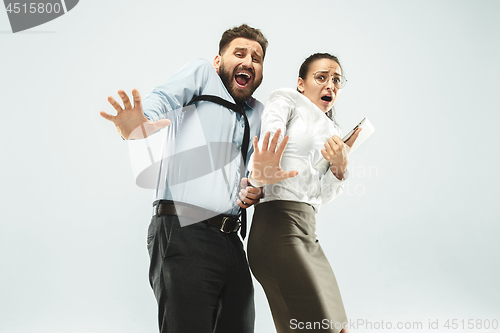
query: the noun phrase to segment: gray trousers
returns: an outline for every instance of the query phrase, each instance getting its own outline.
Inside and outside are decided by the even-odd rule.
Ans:
[[[339,289],[332,269],[316,237],[315,230],[315,215],[313,207],[305,203],[289,201],[272,201],[258,204],[255,208],[248,244],[248,256],[251,270],[264,289],[272,312],[274,322],[278,333],[293,332],[339,332],[347,320]]]

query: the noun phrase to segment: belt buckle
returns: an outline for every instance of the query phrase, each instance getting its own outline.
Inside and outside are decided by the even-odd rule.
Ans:
[[[235,220],[237,224],[237,228],[233,229],[234,230],[227,231],[223,228],[225,227],[227,221],[230,220],[231,220],[232,218],[225,216],[222,220],[222,224],[220,228],[220,231],[227,234],[233,232],[237,232],[239,229],[241,225],[241,224],[238,219],[233,219],[234,220]]]
[[[227,220],[228,222],[229,218],[230,217],[223,217],[222,222],[222,224],[220,228],[220,231],[224,233],[229,233],[232,231],[225,231],[224,228]]]

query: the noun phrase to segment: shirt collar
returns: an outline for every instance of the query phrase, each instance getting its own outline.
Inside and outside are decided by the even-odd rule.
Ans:
[[[255,108],[256,102],[257,100],[255,98],[251,97],[246,101],[244,103],[244,109],[247,110],[253,110]]]

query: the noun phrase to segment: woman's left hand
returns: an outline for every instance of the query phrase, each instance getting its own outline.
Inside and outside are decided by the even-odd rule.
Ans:
[[[337,179],[342,180],[344,176],[345,171],[347,168],[349,161],[348,155],[351,148],[358,136],[361,129],[357,129],[348,141],[345,144],[339,136],[335,135],[328,139],[326,143],[324,144],[325,148],[321,150],[322,156],[331,163],[330,168],[331,172],[335,175]]]

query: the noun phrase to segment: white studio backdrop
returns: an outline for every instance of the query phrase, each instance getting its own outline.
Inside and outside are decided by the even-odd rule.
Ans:
[[[343,195],[323,207],[318,215],[318,237],[335,271],[353,332],[379,332],[381,323],[422,323],[393,331],[495,332],[476,325],[499,319],[499,213],[496,204],[500,161],[498,157],[500,110],[497,101],[500,72],[499,58],[500,2],[492,0],[470,1],[252,1],[187,2],[183,1],[85,0],[59,19],[13,35],[6,12],[0,9],[0,103],[2,110],[0,245],[0,332],[66,333],[71,332],[157,332],[156,302],[149,286],[146,235],[151,213],[152,192],[135,186],[126,142],[120,139],[112,124],[99,117],[99,111],[114,112],[105,97],[136,88],[144,95],[163,82],[189,61],[198,58],[214,59],[220,37],[224,30],[245,22],[262,30],[270,42],[264,65],[264,81],[255,96],[263,102],[273,89],[295,86],[299,65],[310,53],[329,52],[339,56],[348,82],[337,103],[337,119],[345,133],[366,115],[377,130],[351,157],[351,178]],[[256,333],[275,332],[266,298],[256,280]],[[443,327],[447,319],[456,320],[460,327],[447,330]],[[474,329],[467,329],[468,320],[474,319]],[[440,331],[428,326],[438,321]]]

